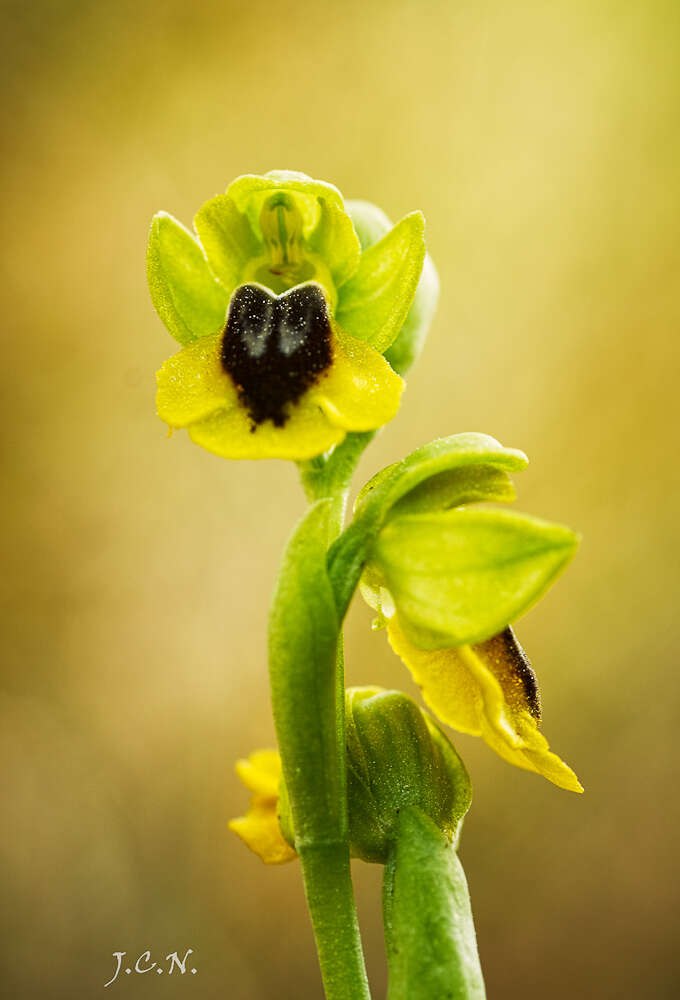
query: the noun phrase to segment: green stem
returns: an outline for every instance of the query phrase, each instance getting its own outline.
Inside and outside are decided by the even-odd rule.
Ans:
[[[342,530],[349,480],[360,455],[372,435],[352,435],[328,458],[301,465],[302,480],[312,505],[294,533],[286,549],[271,610],[269,640],[272,701],[281,758],[305,888],[327,1000],[370,1000],[351,880],[346,791],[344,712],[344,669],[340,620],[326,569],[327,550]]]
[[[389,968],[388,1000],[484,1000],[485,994],[467,885],[463,868],[452,845],[431,820],[416,807],[408,807],[400,812],[397,837],[385,869],[383,897],[385,933]]]

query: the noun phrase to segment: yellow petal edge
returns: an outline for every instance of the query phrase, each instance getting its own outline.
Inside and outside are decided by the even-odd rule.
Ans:
[[[192,441],[219,456],[230,459],[261,459],[274,458],[302,461],[319,455],[342,442],[348,431],[375,430],[393,418],[398,410],[404,383],[380,354],[368,345],[345,334],[337,325],[333,323],[333,359],[329,370],[292,406],[285,426],[277,427],[269,420],[255,427],[231,379],[220,366],[221,334],[203,337],[166,361],[157,374],[157,413],[172,428],[187,428]]]
[[[506,761],[520,768],[538,773],[559,787],[576,792],[584,791],[576,775],[550,748],[522,696],[508,684],[507,672],[503,677],[503,664],[497,665],[489,654],[489,643],[434,650],[421,650],[406,638],[395,614],[387,624],[389,643],[409,669],[427,704],[442,722],[461,732],[482,737],[488,745]]]
[[[281,770],[280,756],[276,750],[256,750],[246,759],[237,760],[235,768],[240,781],[253,793],[246,815],[230,820],[229,827],[243,842],[267,864],[281,864],[291,861],[296,857],[296,853],[284,839],[280,830],[277,813]]]

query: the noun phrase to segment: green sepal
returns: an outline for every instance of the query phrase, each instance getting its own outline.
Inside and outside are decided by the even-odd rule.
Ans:
[[[407,373],[421,353],[437,306],[439,295],[439,278],[430,254],[426,253],[421,274],[413,301],[401,329],[385,355],[392,368],[403,376]],[[392,227],[391,221],[381,208],[369,202],[355,200],[346,202],[346,209],[351,217],[361,244],[362,252],[380,240]]]
[[[396,839],[385,871],[383,893],[384,924],[389,973],[388,1000],[484,1000],[485,993],[466,878],[454,847],[425,813],[413,806],[400,812]]]
[[[416,806],[429,816],[450,841],[457,842],[462,821],[471,803],[471,785],[467,771],[452,745],[435,723],[412,699],[398,691],[386,691],[376,688],[352,688],[346,694],[346,725],[349,825],[351,853],[368,862],[386,863],[395,838],[400,811],[409,806]]]
[[[227,194],[220,194],[206,201],[196,215],[194,221],[194,225],[204,249],[210,267],[214,275],[230,295],[241,281],[241,277],[248,261],[262,252],[261,243],[256,237],[248,218],[238,210],[233,200]]]
[[[336,287],[344,283],[356,270],[359,263],[360,245],[350,218],[345,209],[342,195],[334,185],[314,179],[296,171],[272,171],[264,175],[244,175],[234,180],[229,186],[226,193],[234,202],[239,211],[247,214],[254,232],[259,234],[259,217],[265,200],[277,191],[285,191],[292,194],[302,215],[304,237],[311,251],[319,255],[330,271]]]
[[[383,354],[392,344],[403,325],[414,298],[422,270],[425,254],[423,213],[413,212],[405,217],[381,239],[362,253],[357,271],[341,290],[337,312],[338,323],[351,335],[370,344]]]
[[[203,336],[215,333],[225,324],[229,296],[214,277],[198,240],[172,216],[164,212],[158,212],[152,221],[147,252],[147,276],[152,299],[155,309],[171,334],[184,346]]]
[[[339,617],[343,617],[376,538],[386,522],[394,514],[417,511],[443,510],[460,504],[483,501],[494,502],[512,500],[514,492],[508,473],[523,470],[528,461],[523,452],[504,448],[495,439],[483,434],[467,433],[436,440],[418,449],[402,460],[382,470],[363,487],[356,502],[354,519],[330,549],[328,557],[328,572],[334,588]]]
[[[463,507],[429,514],[413,514],[391,518],[380,533],[371,551],[371,566],[393,598],[403,630],[412,643],[422,649],[436,649],[483,641],[495,635],[526,612],[545,592],[575,553],[579,539],[569,528],[513,512]]]

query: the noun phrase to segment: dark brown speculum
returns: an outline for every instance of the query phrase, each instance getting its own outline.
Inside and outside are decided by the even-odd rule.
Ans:
[[[288,418],[290,408],[327,370],[332,361],[331,327],[327,304],[321,288],[314,284],[301,285],[279,296],[272,294],[260,285],[244,284],[236,290],[231,300],[221,347],[221,362],[224,370],[233,379],[242,402],[246,406],[255,426],[269,419],[278,427],[282,427]]]
[[[527,708],[536,721],[540,721],[541,715],[541,701],[536,677],[529,660],[517,639],[512,628],[508,626],[500,633],[485,643],[487,655],[491,656],[499,664],[503,665],[510,681],[520,685]]]

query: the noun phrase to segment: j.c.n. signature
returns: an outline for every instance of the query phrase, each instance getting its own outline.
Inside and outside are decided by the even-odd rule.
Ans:
[[[104,985],[107,987],[114,983],[122,970],[127,974],[145,974],[151,972],[155,969],[157,974],[166,973],[171,976],[176,969],[181,976],[188,972],[194,976],[198,970],[194,967],[187,970],[186,966],[189,956],[193,953],[193,949],[188,949],[181,960],[176,951],[165,956],[165,962],[170,963],[166,967],[151,960],[150,949],[144,952],[131,964],[124,964],[123,960],[127,953],[124,951],[111,953],[116,961],[116,966],[113,977]]]

